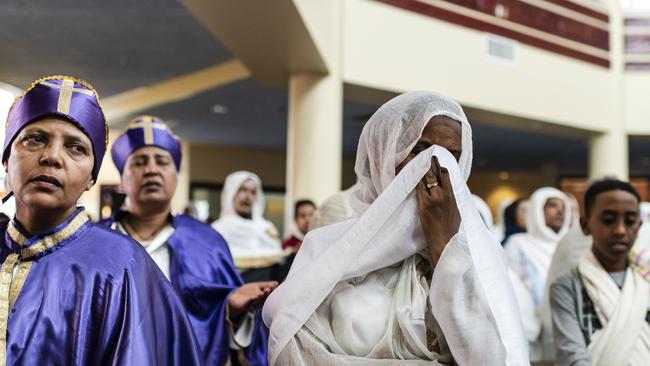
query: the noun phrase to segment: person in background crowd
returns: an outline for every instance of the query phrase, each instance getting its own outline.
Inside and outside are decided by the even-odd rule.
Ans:
[[[113,160],[122,178],[122,187],[128,198],[127,211],[120,211],[110,220],[103,223],[132,237],[144,247],[170,282],[183,303],[192,324],[206,365],[267,365],[266,338],[258,309],[272,290],[278,285],[274,282],[268,282],[244,284],[233,264],[227,244],[221,236],[208,225],[186,215],[176,215],[171,213],[171,202],[177,187],[177,177],[182,163],[182,153],[180,141],[160,118],[149,116],[141,116],[134,119],[126,130],[117,138],[112,147]]]
[[[303,240],[309,229],[310,222],[313,216],[316,206],[312,200],[300,200],[295,203],[294,211],[295,227],[294,231],[290,237],[282,243],[282,249],[290,249],[294,251],[298,250]]]
[[[636,240],[641,222],[639,207],[640,195],[629,183],[611,179],[605,179],[593,183],[585,193],[585,211],[580,223],[584,234],[591,237],[591,249],[584,252],[577,265],[553,282],[550,289],[550,298],[554,340],[556,352],[556,364],[560,366],[588,366],[623,365],[638,366],[650,364],[650,285],[640,272],[633,270],[629,258],[629,252]]]

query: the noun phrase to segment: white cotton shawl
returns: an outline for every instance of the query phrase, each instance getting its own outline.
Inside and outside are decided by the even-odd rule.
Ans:
[[[263,217],[265,205],[265,199],[260,179],[256,174],[245,171],[239,171],[230,174],[226,178],[221,196],[221,209],[220,218],[212,224],[213,228],[219,232],[225,239],[235,260],[251,258],[267,258],[272,261],[277,260],[282,256],[281,244],[277,235],[277,230],[274,225]],[[253,205],[251,219],[243,218],[236,213],[234,207],[234,199],[242,184],[249,180],[253,181],[257,187],[256,199]]]
[[[540,360],[544,358],[544,343],[541,336],[542,326],[542,307],[546,281],[552,259],[558,243],[566,234],[572,221],[572,213],[570,200],[563,192],[551,187],[544,187],[535,191],[530,199],[526,219],[528,232],[511,235],[505,247],[511,271],[511,280],[515,289],[528,341],[532,360]],[[547,201],[552,198],[557,198],[563,201],[565,208],[564,222],[560,231],[556,233],[546,225],[544,207]]]
[[[361,135],[355,168],[359,186],[349,199],[356,216],[344,222],[315,230],[307,235],[285,282],[270,295],[263,309],[264,320],[270,328],[269,343],[269,360],[274,366],[282,350],[291,343],[298,332],[304,332],[303,327],[336,286],[344,281],[375,273],[379,270],[402,263],[402,267],[426,247],[417,212],[415,186],[430,168],[432,155],[437,155],[441,165],[448,168],[461,218],[460,235],[468,238],[448,244],[435,268],[429,291],[430,306],[456,363],[460,365],[528,365],[528,358],[525,341],[512,289],[508,281],[504,257],[499,244],[490,235],[478,214],[465,181],[469,175],[472,157],[471,129],[459,104],[438,94],[426,92],[409,92],[393,99],[381,107],[369,120]],[[422,131],[430,119],[438,115],[447,116],[462,123],[462,153],[458,164],[447,150],[434,146],[421,153],[395,176],[395,167],[404,160],[421,136]],[[409,338],[399,338],[392,342],[411,342]],[[412,334],[415,329],[404,329],[405,334]]]
[[[552,331],[552,324],[550,300],[550,287],[555,280],[577,267],[579,261],[586,251],[591,248],[592,238],[583,233],[578,220],[573,220],[573,223],[565,236],[560,240],[555,249],[548,272],[540,313],[542,320],[543,339],[545,360],[555,360],[555,353]]]
[[[623,287],[619,289],[610,276],[589,249],[580,260],[578,268],[589,297],[593,301],[596,312],[603,328],[595,333],[591,342],[588,347],[591,364],[595,366],[643,366],[650,364],[650,327],[646,321],[646,316],[650,299],[650,284],[637,272],[628,267],[626,271]]]

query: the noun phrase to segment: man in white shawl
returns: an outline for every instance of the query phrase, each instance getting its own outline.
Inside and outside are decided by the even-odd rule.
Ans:
[[[640,198],[638,192],[628,183],[612,179],[606,179],[592,184],[585,194],[585,215],[580,219],[583,232],[591,237],[592,245],[579,259],[577,266],[555,280],[550,288],[550,299],[556,357],[556,364],[560,366],[638,366],[650,364],[650,285],[640,272],[633,269],[629,258],[630,250],[636,240],[640,225],[639,204]]]
[[[529,200],[526,219],[527,232],[512,235],[508,240],[505,247],[510,268],[510,276],[517,297],[526,335],[529,345],[531,361],[539,361],[544,358],[541,309],[546,280],[553,255],[558,243],[568,230],[571,221],[570,201],[564,193],[552,187],[544,187],[535,191]]]
[[[349,200],[355,213],[352,219],[312,231],[307,235],[285,282],[268,299],[262,312],[269,329],[269,357],[271,365],[390,365],[398,364],[427,365],[529,365],[526,344],[513,291],[507,279],[506,260],[501,248],[481,220],[465,182],[469,175],[472,158],[471,128],[460,106],[446,97],[431,92],[409,92],[393,99],[384,105],[369,119],[361,134],[355,168],[359,185]]]
[[[223,236],[228,244],[236,266],[240,271],[245,282],[263,281],[273,279],[276,265],[284,259],[278,231],[272,223],[263,217],[265,206],[265,199],[260,178],[256,174],[246,171],[239,171],[229,174],[225,181],[221,196],[221,210],[219,219],[211,225]]]

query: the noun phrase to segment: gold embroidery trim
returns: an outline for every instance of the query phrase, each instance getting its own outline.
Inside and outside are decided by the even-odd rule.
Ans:
[[[29,260],[23,260],[19,261],[19,255],[15,253],[8,256],[0,268],[0,366],[6,366],[7,350],[7,336],[9,312],[15,303],[29,274],[33,262]],[[29,247],[22,249],[21,254],[23,259],[27,259],[67,239],[89,220],[88,216],[85,212],[81,212],[69,222],[63,229],[51,235],[44,237]],[[10,238],[20,245],[23,246],[28,240],[11,222],[8,227],[8,231]]]
[[[13,276],[13,270],[18,258],[18,254],[13,253],[8,256],[0,268],[0,366],[5,366],[6,364],[7,352],[6,354],[7,346],[7,339],[8,319],[10,307],[10,289]]]
[[[94,96],[93,91],[85,89],[78,88],[74,88],[74,81],[70,79],[63,79],[61,85],[44,81],[41,84],[49,86],[53,88],[60,89],[59,99],[58,100],[57,111],[64,114],[69,114],[71,104],[72,96],[74,92],[82,93],[87,95]]]
[[[241,268],[245,269],[252,268],[264,268],[272,266],[280,262],[292,253],[292,249],[284,249],[281,253],[274,255],[266,257],[242,257],[234,258],[234,263],[237,268]]]
[[[85,212],[81,212],[63,229],[51,235],[44,237],[32,245],[22,250],[21,253],[25,259],[32,257],[58,244],[68,238],[73,234],[84,224],[90,219]]]
[[[153,123],[154,119],[158,120],[162,122],[162,119],[154,116],[147,115],[143,115],[135,118],[130,122],[126,130],[119,135],[118,138],[127,133],[130,129],[141,128],[144,130],[144,135],[145,145],[150,145],[154,144],[153,129],[166,130],[175,140],[180,141],[180,137],[173,133],[167,125],[163,123]]]
[[[25,282],[31,268],[33,261],[20,261],[16,270],[16,273],[12,281],[10,290],[9,295],[9,309],[11,309],[15,303]]]
[[[22,246],[27,242],[28,238],[21,233],[15,226],[12,221],[10,222],[7,229],[9,235],[13,241]]]

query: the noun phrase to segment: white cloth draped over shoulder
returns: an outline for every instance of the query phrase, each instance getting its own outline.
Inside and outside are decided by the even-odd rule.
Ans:
[[[245,171],[239,171],[230,174],[226,178],[221,196],[221,210],[219,219],[212,224],[213,228],[219,232],[227,242],[236,265],[241,268],[243,263],[250,262],[254,263],[259,261],[271,264],[283,257],[278,232],[274,225],[263,217],[265,205],[265,199],[261,182],[256,174]],[[251,219],[244,218],[237,214],[234,208],[234,199],[242,184],[249,180],[255,183],[257,190],[256,199],[253,205]],[[249,267],[247,264],[242,267]]]
[[[595,309],[603,328],[595,333],[591,342],[588,347],[591,363],[595,366],[637,366],[648,365],[650,358],[650,326],[646,321],[646,316],[650,299],[650,285],[640,273],[628,267],[626,271],[625,280],[621,290],[595,257],[589,249],[580,260],[578,269],[588,294],[594,304]]]
[[[506,261],[500,246],[488,232],[478,213],[465,182],[469,175],[472,157],[471,129],[461,108],[454,102],[438,94],[426,92],[409,92],[393,99],[384,105],[370,118],[361,135],[355,168],[359,185],[349,201],[356,215],[349,220],[312,231],[307,235],[285,282],[270,295],[263,310],[264,321],[270,327],[269,356],[272,365],[338,365],[342,364],[373,365],[402,363],[430,365],[449,362],[451,355],[458,365],[528,365],[528,358],[525,340],[513,291],[507,278]],[[433,154],[448,169],[461,218],[461,229],[445,248],[431,276],[421,269],[431,268],[417,211],[415,187],[430,167]],[[419,154],[395,177],[395,167],[407,157],[429,120],[436,115],[448,116],[462,124],[462,153],[458,164],[447,150],[435,145]]]
[[[505,247],[511,271],[510,276],[517,296],[531,355],[531,360],[539,360],[543,358],[544,352],[541,334],[542,328],[542,320],[541,311],[546,281],[552,259],[558,243],[568,231],[571,221],[571,208],[569,199],[563,192],[551,187],[544,187],[535,191],[529,201],[526,220],[527,232],[511,235]],[[546,225],[544,207],[547,201],[552,198],[557,198],[563,201],[565,209],[564,221],[560,230],[556,233]]]

